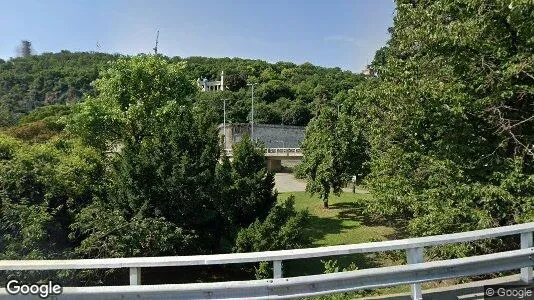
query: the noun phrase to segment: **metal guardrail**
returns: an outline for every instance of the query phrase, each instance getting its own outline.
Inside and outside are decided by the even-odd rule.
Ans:
[[[266,148],[266,153],[301,153],[301,148]]]
[[[64,295],[71,299],[88,299],[96,295],[110,295],[130,297],[135,294],[148,299],[178,298],[183,299],[226,299],[230,298],[275,299],[309,296],[405,284],[411,284],[412,299],[422,299],[420,283],[428,281],[482,274],[521,268],[521,280],[531,283],[534,251],[533,240],[534,222],[516,225],[452,234],[379,242],[301,249],[259,252],[210,255],[126,258],[68,260],[8,260],[0,261],[0,270],[47,270],[70,269],[130,268],[130,286],[96,287],[80,287],[64,288]],[[272,261],[275,279],[230,282],[159,285],[141,286],[141,268],[172,266],[212,265],[255,262]],[[282,278],[282,260],[288,260],[385,251],[406,250],[408,265],[369,269],[357,271],[286,278]],[[423,263],[424,247],[479,240],[519,234],[521,238],[521,250],[511,251],[465,258]],[[0,290],[0,296],[6,295],[5,290]]]
[[[274,154],[278,156],[282,156],[284,155],[289,156],[302,155],[302,153],[301,148],[265,148],[265,152],[269,157],[269,154]],[[224,149],[225,152],[227,156],[232,156],[233,152],[232,149]]]

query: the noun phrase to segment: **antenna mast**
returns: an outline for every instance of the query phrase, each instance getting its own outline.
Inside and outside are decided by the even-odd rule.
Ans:
[[[156,39],[155,46],[153,49],[155,54],[157,54],[158,46],[159,34],[159,30],[157,30],[157,35]]]

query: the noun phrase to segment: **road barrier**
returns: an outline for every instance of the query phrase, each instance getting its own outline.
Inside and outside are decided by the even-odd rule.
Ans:
[[[63,294],[53,297],[68,299],[127,299],[131,298],[154,299],[234,299],[238,298],[255,299],[281,299],[328,294],[407,284],[411,284],[411,294],[413,299],[422,299],[420,283],[430,281],[478,275],[510,270],[521,269],[521,280],[526,283],[532,283],[532,268],[534,264],[533,232],[534,222],[460,233],[378,242],[289,250],[211,255],[93,259],[65,260],[0,260],[0,270],[41,270],[130,268],[130,286],[64,287]],[[274,279],[208,283],[152,285],[141,285],[142,268],[159,267],[237,264],[267,261],[273,263]],[[282,263],[288,260],[390,251],[405,250],[407,257],[407,265],[393,266],[327,274],[283,278]],[[428,247],[500,237],[520,234],[521,249],[484,255],[440,261],[424,262],[424,248]],[[9,297],[5,289],[0,289],[0,299]]]

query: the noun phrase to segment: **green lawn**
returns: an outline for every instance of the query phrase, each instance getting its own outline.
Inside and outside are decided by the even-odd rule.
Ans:
[[[313,240],[313,246],[319,247],[333,245],[351,244],[392,239],[396,237],[397,233],[395,229],[372,221],[365,217],[363,213],[363,202],[370,198],[370,194],[362,190],[357,193],[345,192],[338,196],[332,196],[329,201],[329,209],[324,209],[322,201],[316,196],[311,196],[305,192],[288,192],[279,194],[279,200],[285,199],[290,195],[295,195],[295,206],[297,210],[308,210],[311,218],[308,232]],[[355,254],[350,256],[330,257],[319,259],[309,259],[289,261],[285,263],[284,272],[289,276],[296,276],[316,274],[324,273],[324,266],[321,260],[337,260],[341,268],[348,266],[351,262],[355,262],[359,269],[377,267],[390,264],[374,255]]]
[[[363,211],[364,203],[372,196],[363,190],[357,190],[358,193],[344,192],[339,196],[332,196],[329,201],[329,209],[324,209],[322,202],[317,196],[311,196],[305,192],[288,192],[280,193],[278,197],[279,201],[285,199],[290,195],[295,195],[295,206],[297,210],[309,210],[311,221],[308,229],[315,247],[348,244],[354,244],[367,242],[388,240],[405,238],[404,234],[397,229],[387,225],[371,217],[365,215]],[[337,260],[339,267],[343,268],[354,262],[358,269],[364,269],[403,264],[403,253],[397,253],[393,255],[389,255],[382,253],[374,253],[372,254],[359,254],[298,260],[284,261],[284,276],[290,277],[324,273],[324,264],[320,260]],[[409,285],[378,289],[364,293],[366,295],[379,295],[409,292]],[[448,280],[441,282],[432,282],[423,284],[423,289],[439,287],[456,284],[457,280]],[[355,293],[350,293],[343,295],[321,297],[318,299],[351,299],[358,298],[363,294]]]
[[[311,216],[311,234],[314,240],[314,246],[321,246],[350,244],[391,239],[396,233],[394,228],[379,224],[375,224],[363,216],[363,202],[370,198],[370,194],[363,192],[359,193],[345,192],[339,196],[332,196],[329,201],[329,209],[324,209],[322,201],[316,196],[311,196],[305,192],[287,192],[279,194],[279,199],[285,199],[291,194],[295,196],[295,206],[297,210],[308,210]]]
[[[339,196],[332,196],[329,201],[329,209],[324,209],[322,202],[317,196],[312,196],[305,192],[288,192],[280,193],[278,197],[279,201],[285,199],[290,195],[295,195],[295,207],[299,210],[308,210],[311,217],[309,232],[313,239],[313,246],[317,247],[334,245],[353,244],[402,238],[402,234],[392,227],[365,216],[363,212],[364,202],[370,199],[371,195],[363,190],[357,190],[357,193],[344,192]],[[308,259],[288,261],[284,262],[284,276],[290,277],[324,273],[324,264],[320,260],[337,260],[340,269],[346,267],[354,261],[358,269],[362,269],[401,264],[400,260],[381,254],[355,254],[344,256],[326,257],[319,259]],[[399,286],[372,291],[372,295],[405,292],[409,291],[409,286]],[[346,296],[350,299],[359,295],[352,293]]]

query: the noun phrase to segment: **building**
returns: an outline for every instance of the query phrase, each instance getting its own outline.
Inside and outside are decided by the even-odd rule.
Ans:
[[[265,148],[300,148],[300,145],[304,138],[305,134],[305,126],[293,126],[269,124],[254,124],[254,128],[253,139],[262,143]],[[251,124],[247,123],[234,123],[230,124],[226,124],[226,142],[225,148],[230,149],[234,143],[238,143],[243,137],[246,132],[251,138],[252,136]],[[219,133],[222,137],[224,134],[224,127],[222,123],[219,127]]]
[[[366,76],[374,76],[375,74],[374,70],[372,69],[370,65],[367,65],[364,70],[363,69],[361,73]]]
[[[224,77],[224,71],[221,72],[220,80],[212,81],[208,81],[205,77],[202,81],[199,77],[197,80],[197,84],[201,89],[203,91],[223,91],[225,90]]]
[[[224,142],[227,155],[232,157],[232,146],[240,141],[246,133],[255,140],[264,145],[266,151],[265,156],[267,168],[273,171],[279,171],[284,167],[293,167],[299,163],[303,157],[300,146],[305,134],[305,127],[301,126],[293,126],[266,124],[254,124],[253,137],[251,124],[245,123],[238,123],[236,124],[227,124],[225,129],[224,125],[219,125],[219,135],[224,137]]]

